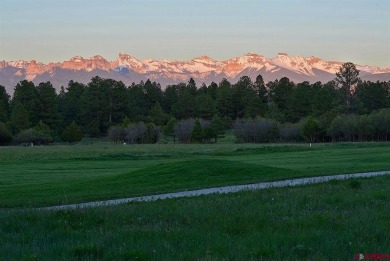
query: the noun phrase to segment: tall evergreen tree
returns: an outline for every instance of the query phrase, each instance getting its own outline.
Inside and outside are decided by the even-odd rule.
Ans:
[[[265,85],[262,75],[258,75],[254,83],[254,88],[256,92],[258,97],[258,101],[260,104],[259,106],[260,114],[257,114],[263,116],[266,114],[268,106],[268,91]]]
[[[284,77],[279,80],[275,80],[274,82],[270,82],[268,83],[269,89],[269,93],[271,101],[275,104],[280,111],[282,113],[287,116],[289,112],[289,105],[295,84],[288,79],[287,77]]]
[[[233,104],[233,92],[232,87],[230,83],[227,79],[224,78],[219,84],[219,86],[217,90],[216,103],[217,109],[219,114],[223,117],[228,117],[232,118],[234,117]]]
[[[107,131],[109,126],[119,124],[126,115],[129,110],[128,103],[127,102],[128,94],[126,86],[121,82],[110,79],[103,79],[99,77],[94,77],[88,84],[81,98],[81,106],[82,122],[84,127],[89,134],[93,136],[99,136],[104,135]]]
[[[109,108],[109,124],[111,125],[115,124],[119,124],[122,120],[128,113],[129,112],[129,108],[127,102],[127,89],[123,82],[109,79],[105,80],[105,81],[107,85],[109,97],[108,96]]]
[[[108,88],[106,88],[105,84],[103,79],[99,77],[94,77],[88,84],[81,98],[82,106],[82,122],[86,131],[92,136],[97,137],[103,135],[108,128],[109,116],[109,99]]]
[[[144,84],[142,81],[138,84],[135,84],[128,88],[128,98],[127,102],[129,110],[128,114],[130,118],[133,122],[143,121],[147,115],[149,111],[148,105],[147,98],[144,92]]]
[[[390,106],[390,99],[388,91],[384,83],[376,82],[367,82],[365,81],[358,84],[355,90],[354,94],[358,102],[362,103],[363,110],[362,113],[369,113],[376,110]]]
[[[9,119],[10,109],[10,97],[6,91],[5,87],[1,85],[0,86],[0,122],[6,123]]]
[[[176,103],[178,99],[179,93],[178,86],[176,85],[168,85],[163,93],[163,101],[162,106],[167,113],[170,114],[172,109],[172,105]]]
[[[207,94],[209,94],[213,100],[216,100],[217,94],[218,84],[214,83],[216,82],[211,82],[211,83],[207,88]]]
[[[289,121],[294,122],[298,122],[302,118],[306,117],[311,114],[312,110],[313,98],[315,94],[309,82],[305,81],[294,86],[288,105],[288,109],[286,115]]]
[[[11,133],[6,125],[2,122],[0,122],[0,145],[5,145],[9,143],[12,139],[12,137]]]
[[[196,83],[195,82],[193,78],[190,78],[189,82],[188,80],[187,89],[188,89],[190,94],[195,95],[196,95],[197,91]]]
[[[24,80],[22,81],[16,85],[12,101],[12,107],[16,106],[15,105],[15,104],[20,103],[25,109],[28,113],[29,117],[29,121],[34,125],[36,125],[39,121],[39,103],[40,103],[38,94],[37,90],[35,86],[31,81]]]
[[[39,107],[38,116],[40,121],[49,126],[51,130],[57,130],[59,126],[60,118],[58,111],[58,100],[56,92],[54,88],[50,82],[41,83],[37,86],[37,90],[39,99]]]
[[[251,80],[248,76],[242,76],[234,86],[233,84],[233,103],[234,117],[237,118],[243,118],[245,115],[245,109],[249,103],[253,96],[257,96],[255,89]]]
[[[336,84],[333,80],[323,85],[321,85],[320,89],[316,91],[313,97],[312,110],[314,115],[318,117],[332,110],[336,107],[338,102],[339,102],[338,93],[336,90]]]
[[[206,93],[204,93],[199,95],[195,98],[196,110],[196,116],[208,120],[212,118],[216,110],[216,106],[214,101],[210,95]]]
[[[23,130],[28,129],[31,125],[31,123],[29,119],[29,114],[28,112],[21,103],[18,102],[13,104],[13,106],[10,118],[10,124],[13,134],[16,134]]]
[[[63,127],[67,126],[73,121],[78,122],[76,123],[81,123],[81,117],[82,103],[81,99],[85,90],[85,85],[81,83],[75,82],[71,80],[68,84],[66,91],[64,90],[61,91],[59,97],[59,111],[63,120]]]
[[[350,62],[347,62],[342,65],[336,75],[335,81],[341,86],[341,90],[343,91],[345,104],[345,109],[346,113],[350,113],[351,107],[352,88],[355,87],[360,80],[358,76],[359,76],[359,70],[357,70],[354,64]]]
[[[195,83],[191,77],[190,83],[187,85],[179,85],[178,88],[178,96],[177,101],[176,103],[172,105],[172,114],[175,118],[180,119],[187,119],[191,118],[195,116],[196,108],[195,98],[196,96],[196,88]],[[194,90],[193,88],[195,88],[195,92]]]
[[[145,83],[143,87],[143,91],[145,95],[145,100],[147,109],[150,110],[154,105],[157,102],[161,104],[163,100],[163,96],[160,84],[153,82],[153,83],[148,79]]]
[[[268,100],[268,92],[263,79],[262,75],[258,75],[254,83],[254,87],[259,98],[262,104],[267,104]]]
[[[157,103],[151,108],[150,113],[149,113],[153,121],[153,123],[157,125],[158,126],[164,126],[168,119],[168,116],[164,111],[161,106],[159,102],[155,102]]]

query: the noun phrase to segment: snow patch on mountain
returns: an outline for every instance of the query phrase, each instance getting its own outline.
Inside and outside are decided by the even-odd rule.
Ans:
[[[288,54],[284,53],[279,53],[277,57],[272,59],[271,58],[272,63],[283,68],[302,74],[308,75],[310,76],[314,75],[313,70],[312,72],[312,67],[305,58],[299,55],[297,56],[288,56]]]
[[[207,56],[199,56],[187,61],[149,59],[141,60],[125,53],[120,53],[115,61],[107,61],[104,57],[97,55],[87,58],[75,56],[66,61],[44,64],[33,60],[29,61],[20,60],[16,61],[0,61],[0,68],[1,84],[12,90],[17,81],[23,79],[40,81],[49,75],[48,79],[66,85],[68,79],[80,79],[84,83],[95,75],[101,75],[126,82],[135,82],[147,79],[155,80],[165,84],[171,84],[186,81],[191,77],[200,82],[217,82],[224,78],[235,81],[241,76],[246,75],[254,77],[261,73],[265,80],[273,80],[285,76],[297,82],[305,80],[312,81],[330,81],[339,70],[343,63],[338,61],[328,61],[315,57],[290,56],[285,53],[280,53],[274,58],[268,58],[250,51],[244,55],[221,61],[216,60]],[[388,79],[390,74],[390,68],[381,68],[376,66],[356,65],[357,69],[361,71],[362,78],[369,76],[374,80],[373,74],[382,79]]]

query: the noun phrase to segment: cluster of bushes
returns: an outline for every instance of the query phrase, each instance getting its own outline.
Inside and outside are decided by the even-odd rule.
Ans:
[[[334,118],[331,122],[329,126],[326,131],[326,135],[330,137],[332,141],[388,141],[390,137],[390,109],[380,109],[382,110],[365,115],[339,115]]]
[[[0,122],[0,145],[5,145],[12,144],[16,145],[20,144],[37,145],[46,145],[54,141],[54,135],[53,131],[49,127],[49,126],[40,121],[37,125],[31,128],[25,129],[22,130],[13,136],[7,125],[4,123]],[[65,142],[75,142],[79,141],[83,138],[83,134],[81,128],[74,122],[73,122],[65,128],[61,136],[61,140]]]
[[[274,120],[263,118],[258,118],[256,119],[243,119],[237,120],[233,126],[233,131],[238,141],[254,143],[273,142],[277,141],[280,135],[280,131],[278,125],[279,123]]]
[[[122,142],[140,144],[155,143],[159,140],[161,131],[159,127],[152,123],[137,122],[139,123],[125,124],[113,126],[109,129],[108,133],[108,137],[112,142],[117,143],[124,143]]]
[[[214,116],[212,120],[198,119],[189,119],[180,121],[175,125],[173,134],[180,142],[185,143],[210,143],[213,139],[216,143],[219,136],[224,134],[224,124],[222,120],[218,116]]]
[[[332,141],[336,142],[345,141],[388,141],[390,137],[390,109],[383,109],[364,115],[346,114],[331,116],[333,115],[326,115],[317,119],[310,117],[293,124],[289,123],[283,124],[275,120],[263,118],[249,119],[243,119],[237,120],[233,126],[233,132],[239,142],[261,143],[270,142],[297,142],[305,140],[310,142],[323,141]]]
[[[189,119],[177,121],[176,119],[172,117],[164,128],[159,127],[152,123],[146,123],[142,122],[134,123],[129,123],[128,118],[125,118],[124,123],[117,125],[111,127],[108,132],[108,139],[115,143],[135,143],[139,144],[150,143],[155,143],[159,141],[162,136],[169,137],[173,137],[174,141],[178,140],[182,143],[205,143],[213,141],[217,142],[218,137],[224,133],[224,125],[222,120],[216,115],[212,120],[198,119]]]
[[[39,124],[35,127],[24,130],[23,130],[19,133],[13,138],[13,143],[18,144],[31,144],[31,143],[35,145],[45,145],[50,143],[53,142],[53,139],[51,131],[49,127],[40,121]]]

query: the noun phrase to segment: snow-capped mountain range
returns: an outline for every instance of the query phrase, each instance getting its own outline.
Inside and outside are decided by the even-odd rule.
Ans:
[[[206,56],[197,57],[189,61],[161,60],[148,59],[140,60],[128,54],[120,53],[117,60],[109,61],[99,55],[88,58],[76,56],[67,61],[44,64],[34,60],[28,61],[21,60],[15,61],[0,61],[0,85],[5,86],[8,92],[12,93],[15,85],[20,81],[25,79],[37,83],[49,81],[58,89],[62,86],[66,87],[70,80],[86,83],[94,76],[98,76],[122,81],[127,85],[149,79],[160,83],[163,87],[168,84],[173,84],[181,82],[187,82],[192,76],[199,86],[203,83],[209,84],[213,81],[217,83],[226,78],[234,84],[241,76],[249,76],[254,80],[257,75],[261,74],[266,82],[286,77],[295,82],[307,81],[312,82],[320,81],[326,82],[335,78],[335,74],[344,62],[336,61],[328,61],[315,57],[290,56],[285,53],[280,53],[274,58],[268,58],[255,53],[249,53],[223,61],[219,61]],[[356,65],[363,80],[380,81],[390,81],[390,68],[381,68],[376,66]]]

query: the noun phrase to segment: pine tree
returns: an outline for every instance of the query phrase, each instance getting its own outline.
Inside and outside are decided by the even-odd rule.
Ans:
[[[10,97],[7,93],[5,87],[0,85],[0,122],[7,122],[9,119],[10,108],[9,107]]]
[[[149,113],[152,119],[153,123],[154,123],[158,126],[164,126],[168,118],[168,116],[164,111],[159,102],[156,102],[152,108],[151,107],[150,113]]]
[[[12,137],[11,133],[7,127],[3,122],[0,122],[0,145],[5,145],[9,143],[12,139]]]
[[[233,107],[234,109],[233,102],[233,91],[230,82],[226,79],[224,78],[220,83],[218,89],[217,88],[216,106],[219,114],[223,117],[227,117],[234,118],[234,112]]]
[[[97,76],[96,75],[88,84],[81,98],[81,110],[83,127],[90,135],[95,137],[99,137],[108,130],[110,123],[111,118],[110,107],[110,94],[108,93],[109,89],[105,80]]]
[[[341,84],[341,89],[344,93],[344,99],[345,103],[346,113],[350,113],[351,101],[352,93],[352,89],[360,80],[358,76],[359,76],[359,70],[357,70],[354,64],[350,62],[348,62],[343,64],[340,68],[338,73],[336,73],[336,77],[335,80],[340,86]]]
[[[196,112],[196,116],[197,116],[203,119],[210,120],[215,112],[216,112],[216,105],[214,101],[210,95],[208,94],[199,94],[195,99]]]
[[[19,103],[24,107],[28,114],[29,121],[34,125],[36,125],[39,121],[39,103],[40,103],[38,94],[37,90],[35,86],[31,81],[24,80],[22,81],[16,85],[15,90],[12,101],[12,107],[13,107],[18,103]]]
[[[29,114],[28,112],[21,103],[17,103],[13,105],[13,107],[10,118],[10,123],[12,130],[14,134],[18,133],[21,131],[29,128],[31,124],[29,118]]]
[[[39,115],[38,113],[39,120],[47,125],[53,130],[57,130],[60,120],[58,112],[58,100],[56,92],[54,88],[50,82],[41,83],[37,86],[37,90],[39,99]]]
[[[74,81],[69,81],[66,91],[62,89],[59,96],[59,103],[60,113],[63,120],[64,127],[69,125],[72,121],[81,122],[81,111],[82,105],[81,98],[85,90],[85,85]]]

